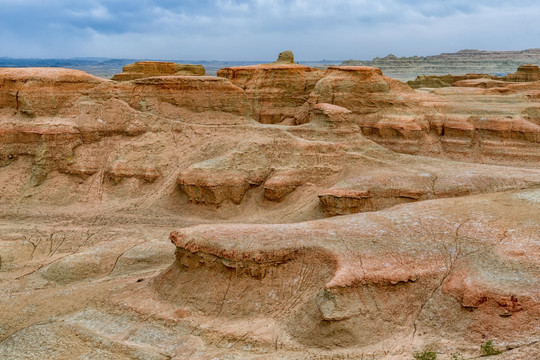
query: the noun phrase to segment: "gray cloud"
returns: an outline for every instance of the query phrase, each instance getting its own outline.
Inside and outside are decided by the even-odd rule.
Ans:
[[[95,0],[79,1],[57,0],[0,0],[0,56],[29,57],[59,57],[94,56],[144,58],[193,59],[225,59],[270,60],[282,49],[291,48],[299,59],[335,59],[358,58],[366,59],[391,53],[398,55],[425,55],[465,48],[496,49],[520,49],[540,46],[535,40],[540,38],[540,25],[537,21],[540,5],[537,1],[522,0],[518,3],[508,0],[449,0],[445,1],[421,0],[336,0],[332,1],[312,0],[138,0]]]

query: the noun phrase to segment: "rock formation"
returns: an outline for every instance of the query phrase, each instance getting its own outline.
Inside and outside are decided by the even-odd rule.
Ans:
[[[202,65],[180,64],[171,62],[149,61],[142,61],[123,66],[123,72],[112,77],[112,80],[119,81],[128,81],[143,78],[158,76],[178,75],[197,76],[205,76],[205,70]]]
[[[506,75],[505,79],[506,81],[521,82],[527,82],[536,81],[540,80],[540,70],[538,66],[529,64],[524,65],[520,65],[516,73]]]
[[[242,67],[225,68],[218,71],[217,76],[228,79],[233,84],[244,90],[249,100],[254,118],[261,123],[273,124],[285,121],[293,121],[296,110],[306,102],[311,91],[321,76],[320,71],[303,65],[280,63],[276,62],[271,64],[246,66]]]
[[[280,64],[294,64],[294,56],[291,50],[287,50],[282,52],[278,55],[278,59],[273,63]]]
[[[383,58],[378,57],[370,61],[350,60],[345,61],[341,64],[345,66],[351,65],[354,66],[370,66],[380,68],[385,75],[404,81],[412,80],[420,74],[445,75],[447,74],[460,75],[469,73],[482,74],[505,74],[513,72],[519,66],[526,64],[540,64],[540,49],[531,49],[519,51],[483,51],[467,49],[459,51],[455,53],[445,53],[429,56],[397,57],[391,54]]]
[[[222,68],[218,77],[165,74],[118,82],[67,69],[0,69],[0,358],[29,359],[107,358],[180,359],[236,358],[241,359],[411,359],[415,352],[433,348],[443,359],[458,351],[468,358],[482,355],[480,346],[491,339],[504,359],[529,360],[538,354],[540,254],[538,243],[540,190],[540,87],[538,82],[506,82],[483,86],[484,79],[463,79],[446,88],[415,90],[371,67],[339,66],[321,70],[291,63]]]

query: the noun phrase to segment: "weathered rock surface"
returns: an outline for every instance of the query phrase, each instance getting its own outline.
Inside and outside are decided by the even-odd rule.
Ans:
[[[538,66],[529,64],[519,66],[516,73],[506,75],[505,78],[506,81],[521,82],[529,82],[536,81],[540,80],[540,70]]]
[[[123,66],[123,72],[119,74],[115,74],[111,79],[115,81],[128,81],[143,78],[158,76],[167,76],[171,75],[182,76],[203,76],[207,73],[202,65],[184,64],[180,64],[171,62],[149,61],[142,61]]]
[[[205,225],[171,232],[171,240],[177,247],[177,261],[153,283],[162,300],[180,306],[185,312],[209,318],[219,317],[232,324],[267,324],[265,328],[259,326],[261,332],[284,347],[314,347],[324,351],[347,348],[350,354],[361,354],[360,349],[370,349],[382,358],[381,348],[391,354],[400,354],[404,346],[418,346],[432,342],[438,346],[437,352],[451,354],[455,349],[453,343],[439,343],[438,338],[457,339],[463,344],[481,344],[488,338],[505,347],[514,348],[525,346],[537,340],[540,305],[537,300],[539,272],[538,243],[529,241],[539,233],[538,221],[522,215],[535,213],[538,202],[526,200],[525,192],[519,192],[403,205],[385,211],[288,225]],[[493,202],[504,202],[506,209],[492,206]],[[528,244],[519,251],[512,250],[515,244]]]
[[[518,162],[523,166],[538,167],[540,153],[537,145],[539,133],[537,115],[535,111],[540,88],[538,82],[524,83],[502,83],[486,79],[457,81],[454,87],[424,91],[406,97],[405,104],[417,104],[408,110],[383,116],[370,116],[359,119],[357,123],[362,129],[363,135],[394,151],[418,155],[443,157],[457,160],[510,165]]]
[[[443,358],[458,350],[468,357],[480,356],[479,346],[491,338],[509,359],[528,360],[538,352],[540,253],[537,209],[540,202],[540,88],[537,82],[511,83],[493,87],[473,86],[416,91],[370,67],[333,66],[323,71],[295,64],[269,64],[223,69],[218,77],[166,75],[118,83],[66,69],[0,69],[0,357],[13,359],[130,358],[161,359],[199,359],[218,358],[261,359],[350,358],[403,359],[424,348],[434,348]]]

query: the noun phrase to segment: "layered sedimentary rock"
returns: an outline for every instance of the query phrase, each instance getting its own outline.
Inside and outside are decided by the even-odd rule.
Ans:
[[[254,118],[261,123],[272,124],[293,119],[295,110],[307,101],[310,92],[320,78],[320,70],[301,65],[278,63],[247,66],[243,67],[225,68],[218,71],[217,75],[227,79],[237,86],[244,90],[250,102]]]
[[[199,359],[233,357],[245,359],[364,358],[388,359],[411,358],[413,353],[428,348],[446,357],[460,350],[467,358],[481,355],[480,346],[491,339],[507,359],[531,359],[538,351],[538,235],[540,90],[537,82],[509,83],[494,87],[456,87],[417,91],[371,67],[332,67],[322,71],[292,63],[222,69],[219,77],[166,75],[116,82],[65,69],[0,69],[0,315],[0,357],[29,358]]]
[[[487,79],[473,79],[454,82],[455,87],[423,91],[407,97],[406,103],[410,104],[416,102],[416,106],[402,115],[393,114],[388,116],[372,116],[361,118],[357,122],[365,136],[395,151],[418,155],[439,156],[460,160],[489,163],[510,164],[517,161],[526,166],[537,167],[539,158],[538,141],[539,130],[537,117],[535,111],[540,88],[536,82],[518,84]]]
[[[135,80],[132,87],[133,93],[122,93],[123,100],[135,109],[167,117],[178,116],[178,112],[187,110],[200,113],[207,111],[213,111],[246,116],[250,114],[250,108],[246,95],[241,89],[224,79],[207,76],[182,76],[172,75],[170,76],[159,76]]]
[[[343,62],[342,65],[365,66],[370,66],[380,68],[385,75],[405,81],[414,79],[421,74],[442,75],[452,74],[459,75],[470,73],[483,74],[505,74],[513,72],[520,66],[526,64],[540,64],[540,49],[530,49],[518,51],[482,51],[470,49],[466,49],[453,53],[443,53],[438,55],[426,56],[398,57],[391,54],[383,58],[378,57],[371,60],[362,61],[358,60],[348,60]]]
[[[535,120],[526,114],[534,109],[530,99],[535,97],[537,91],[534,84],[524,87],[514,86],[510,83],[488,78],[478,78],[473,74],[462,77],[450,77],[456,86],[489,89],[489,93],[473,92],[444,92],[427,96],[415,93],[399,82],[383,76],[378,69],[363,67],[330,67],[324,71],[315,71],[298,66],[290,68],[273,65],[256,65],[258,66],[222,69],[219,75],[227,78],[247,92],[254,117],[264,123],[302,124],[308,122],[315,103],[327,103],[340,106],[352,112],[364,135],[397,151],[415,154],[442,156],[469,161],[475,157],[483,162],[495,163],[500,162],[510,164],[515,161],[515,154],[525,147],[529,149],[518,161],[535,165],[539,155],[536,145],[537,131]],[[499,98],[504,104],[498,112],[497,107],[484,110],[489,102],[497,102]],[[293,77],[297,79],[296,85],[287,84]],[[501,92],[512,97],[500,97]]]
[[[396,80],[383,76],[379,69],[367,67],[341,66],[331,66],[324,73],[322,78],[316,85],[312,93],[315,96],[317,96],[320,102],[325,102],[344,107],[350,110],[355,114],[362,115],[377,113],[385,111],[390,107],[395,111],[399,112],[410,105],[404,103],[402,96],[413,92],[409,87]]]
[[[188,76],[203,76],[207,73],[202,65],[182,64],[170,62],[150,61],[142,61],[123,66],[123,72],[112,77],[112,80],[119,81],[126,81],[149,77],[173,75]]]
[[[524,346],[538,337],[537,319],[540,314],[540,305],[536,299],[538,295],[538,246],[529,240],[540,231],[539,224],[522,215],[536,212],[538,190],[525,192],[410,204],[379,212],[289,225],[205,225],[171,232],[171,240],[177,247],[177,261],[153,283],[161,299],[181,307],[185,313],[197,313],[209,318],[221,318],[231,324],[231,330],[251,322],[259,331],[256,337],[261,341],[275,341],[283,348],[310,347],[326,351],[339,349],[354,358],[373,351],[374,357],[385,358],[384,354],[398,356],[403,348],[433,342],[436,352],[450,354],[455,351],[452,339],[481,344],[488,338],[512,348]],[[532,270],[523,272],[516,269],[517,264]],[[493,202],[504,202],[506,207],[494,207]],[[516,251],[517,244],[525,244],[523,249]],[[448,343],[437,342],[441,338],[450,339]],[[222,302],[224,292],[228,301]]]
[[[0,69],[1,92],[0,97],[0,109],[4,115],[10,115],[16,113],[27,116],[50,116],[63,115],[67,112],[73,111],[72,107],[76,99],[82,96],[85,91],[90,95],[90,90],[103,83],[102,79],[92,76],[81,71],[51,68],[29,68],[13,69]]]
[[[412,92],[410,88],[395,80],[383,76],[379,69],[364,67],[339,67],[331,66],[326,70],[322,71],[301,65],[283,65],[279,64],[274,64],[227,68],[220,70],[218,76],[229,79],[232,83],[244,89],[250,100],[253,114],[260,123],[271,123],[298,124],[303,122],[302,118],[304,108],[315,102],[328,103],[343,106],[356,113],[363,114],[375,112],[388,105],[389,101],[395,102],[398,109],[399,98],[396,94],[401,92],[408,93]]]
[[[527,82],[536,81],[540,80],[540,70],[538,66],[529,64],[519,66],[516,73],[506,75],[505,79],[506,81],[521,82]]]

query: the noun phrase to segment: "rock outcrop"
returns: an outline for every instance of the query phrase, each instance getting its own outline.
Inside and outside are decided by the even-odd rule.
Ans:
[[[306,102],[311,91],[321,76],[320,71],[303,65],[283,63],[264,64],[241,67],[225,68],[218,71],[217,75],[227,79],[237,86],[244,90],[250,102],[254,118],[261,123],[272,124],[288,121],[293,121],[296,109]]]
[[[203,76],[207,73],[202,65],[184,64],[180,64],[171,62],[151,61],[142,61],[123,66],[123,72],[112,77],[112,80],[117,81],[128,81],[143,78],[158,76],[180,75],[187,76]]]
[[[282,52],[278,55],[278,59],[273,63],[278,64],[294,64],[294,56],[291,50],[287,50]]]
[[[406,111],[397,111],[396,106],[390,106],[392,114],[377,116],[372,115],[359,118],[357,122],[365,136],[395,151],[417,155],[438,156],[468,161],[504,164],[512,164],[518,152],[521,165],[537,167],[540,154],[537,145],[539,132],[535,101],[539,94],[540,88],[537,82],[518,83],[486,78],[473,78],[454,82],[452,87],[437,89],[424,89],[413,95],[404,95],[404,103],[412,106]],[[494,103],[502,104],[497,106],[489,106]],[[521,152],[524,147],[528,149],[525,153]]]
[[[530,64],[525,64],[527,65],[522,65],[518,67],[517,72],[510,74],[506,75],[505,80],[515,82],[525,82],[540,81],[540,70],[538,66]]]

